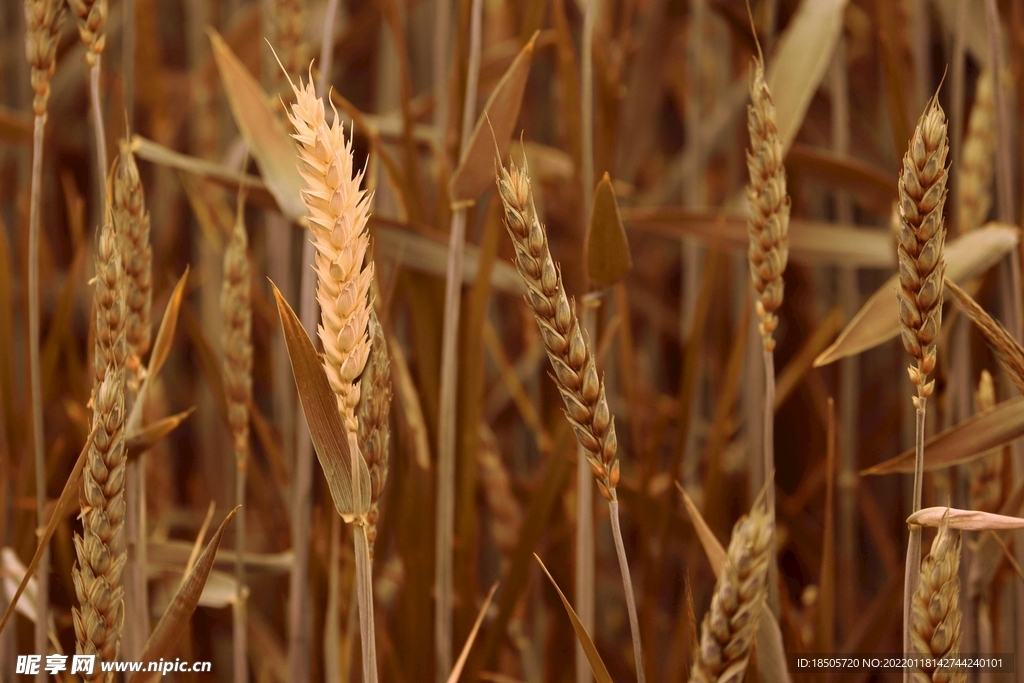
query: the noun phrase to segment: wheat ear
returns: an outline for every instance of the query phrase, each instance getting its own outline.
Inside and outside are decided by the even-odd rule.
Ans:
[[[24,7],[26,19],[26,56],[31,68],[31,83],[33,91],[33,141],[30,194],[30,215],[28,247],[28,272],[29,366],[32,412],[32,428],[34,471],[36,485],[37,525],[41,528],[44,524],[46,505],[46,476],[40,348],[41,318],[39,283],[39,248],[41,224],[42,161],[44,136],[51,79],[55,69],[55,60],[61,22],[64,12],[63,0],[26,0]],[[49,613],[48,575],[49,571],[49,551],[47,547],[39,563],[37,577],[36,614]],[[47,642],[47,628],[45,619],[36,619],[34,641],[36,652],[44,652]],[[37,679],[44,680],[47,674],[42,671]]]
[[[124,440],[125,348],[124,279],[113,224],[108,222],[100,231],[96,252],[96,366],[93,423],[97,430],[83,473],[82,508],[83,536],[75,536],[77,564],[72,573],[79,607],[73,611],[78,653],[98,655],[101,661],[112,662],[118,657],[124,617],[122,572],[126,559],[124,544],[125,499],[124,494],[126,455]],[[113,677],[98,671],[89,681],[110,681]]]
[[[645,677],[637,613],[629,568],[622,539],[616,488],[620,475],[613,416],[608,407],[603,380],[598,375],[594,356],[584,336],[573,304],[566,295],[559,270],[549,252],[546,231],[537,214],[527,170],[519,168],[512,162],[507,169],[499,163],[497,167],[497,185],[503,203],[505,224],[516,253],[515,264],[527,287],[526,301],[535,315],[553,371],[553,378],[565,404],[565,411],[595,477],[598,488],[609,504],[612,531],[626,598],[632,636],[638,683],[644,683]]]
[[[305,22],[305,2],[301,0],[275,0],[273,5],[275,31],[274,42],[276,54],[280,57],[283,69],[275,71],[275,84],[279,87],[284,85],[286,81],[286,74],[292,74],[301,72],[305,66],[306,45],[303,39],[303,33]],[[331,30],[332,26],[324,29]]]
[[[968,464],[970,509],[988,512],[995,512],[999,511],[1002,495],[1002,448],[996,448]],[[992,375],[986,370],[982,370],[974,399],[976,411],[980,413],[995,406],[996,400]]]
[[[754,61],[750,87],[751,103],[748,107],[748,130],[751,146],[747,153],[749,180],[747,191],[750,206],[748,258],[752,282],[759,296],[756,305],[762,342],[765,379],[765,393],[763,411],[763,475],[767,481],[775,470],[774,447],[774,408],[775,404],[774,333],[778,325],[777,312],[783,302],[784,286],[783,275],[787,264],[789,247],[788,230],[791,202],[786,190],[786,178],[772,95],[764,79],[764,64],[760,53]],[[778,614],[779,602],[776,564],[772,562],[769,567],[769,602],[774,614]],[[768,486],[766,496],[768,515],[775,519],[775,498],[773,485]]]
[[[373,263],[365,260],[370,243],[367,231],[370,195],[360,188],[363,172],[354,173],[351,139],[345,137],[339,115],[335,109],[333,125],[327,124],[323,101],[317,97],[312,81],[303,85],[300,80],[299,87],[292,86],[296,100],[288,117],[296,130],[293,136],[299,144],[299,170],[308,187],[302,191],[302,199],[309,212],[307,220],[316,250],[317,298],[321,308],[320,338],[324,348],[326,374],[346,427],[354,471],[362,455],[357,436],[358,422],[356,411],[360,398],[359,378],[365,368],[371,347],[368,332],[371,309],[369,291],[373,276]],[[377,683],[377,673],[371,569],[367,514],[355,520],[356,587],[361,628],[363,675],[366,683]],[[359,477],[354,475],[352,484],[357,485]]]
[[[989,68],[979,75],[976,83],[975,96],[962,146],[961,158],[958,170],[958,229],[962,232],[976,228],[984,222],[991,208],[995,145],[995,104],[993,88],[993,73]]]
[[[950,529],[946,523],[942,523],[932,544],[930,552],[921,564],[920,581],[913,598],[911,638],[913,653],[938,659],[955,658],[959,657],[962,637],[961,622],[959,565],[961,553],[961,535],[959,530]],[[937,682],[962,683],[965,679],[965,672],[920,667],[912,670],[914,683]]]
[[[367,536],[372,557],[379,514],[378,505],[388,475],[389,463],[388,453],[390,436],[389,418],[392,392],[390,363],[384,331],[375,314],[371,312],[370,324],[371,338],[371,352],[362,377],[362,384],[365,389],[361,395],[358,414],[358,439],[369,471],[371,487],[369,512],[367,516]]]
[[[99,177],[104,179],[108,166],[107,161],[106,140],[103,122],[102,105],[100,98],[100,83],[101,61],[106,39],[105,30],[108,11],[108,0],[68,0],[68,5],[77,18],[80,37],[86,48],[86,61],[90,68],[90,95],[94,129]]]
[[[244,559],[246,530],[245,519],[245,501],[246,477],[249,454],[249,405],[252,395],[253,346],[251,337],[252,313],[250,298],[251,270],[247,249],[248,241],[244,219],[244,202],[240,196],[235,224],[224,255],[221,307],[223,313],[224,385],[229,423],[233,437],[236,468],[236,505],[243,506],[242,514],[236,517],[236,552],[235,571],[239,594],[234,605],[233,642],[233,670],[235,683],[245,683],[248,679],[246,594],[246,583]]]
[[[946,197],[948,140],[945,114],[933,96],[919,120],[904,158],[898,185],[900,230],[897,251],[899,266],[900,287],[897,293],[903,345],[917,364],[907,367],[911,381],[917,388],[917,395],[911,398],[916,408],[915,465],[912,504],[913,513],[920,509],[922,491],[926,402],[934,387],[934,381],[927,380],[936,363],[936,341],[941,325],[942,300],[945,265],[943,253],[945,234],[943,211]],[[904,653],[909,654],[911,645],[911,601],[919,576],[921,545],[921,527],[911,526],[905,571],[904,608]],[[905,671],[904,682],[910,679]]]
[[[772,561],[772,521],[763,497],[758,497],[748,515],[740,519],[734,526],[722,572],[716,584],[710,608],[703,621],[700,638],[689,680],[694,683],[737,683],[743,680],[756,633],[767,597],[767,582],[768,568]]]

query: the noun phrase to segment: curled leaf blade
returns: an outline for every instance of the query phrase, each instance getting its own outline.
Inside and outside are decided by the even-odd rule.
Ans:
[[[1024,519],[1005,515],[980,511],[941,507],[929,507],[912,514],[907,520],[908,525],[938,527],[944,518],[948,520],[949,528],[973,531],[1000,530],[1011,530],[1024,529]]]
[[[605,173],[595,190],[590,220],[585,237],[584,250],[587,275],[593,284],[602,289],[610,287],[623,279],[632,268],[632,261],[628,242],[609,174]]]

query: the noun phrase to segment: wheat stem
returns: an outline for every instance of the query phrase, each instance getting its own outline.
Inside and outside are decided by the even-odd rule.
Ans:
[[[903,641],[905,655],[910,656],[912,652],[912,607],[914,594],[917,590],[920,577],[922,534],[922,528],[916,524],[910,527],[905,571]],[[919,397],[917,401],[915,439],[915,465],[912,502],[912,512],[917,512],[921,507],[923,474],[925,421],[926,415],[926,398]],[[904,682],[909,683],[911,679],[909,670],[904,670]]]
[[[638,683],[645,683],[646,679],[636,604],[630,571],[621,534],[618,499],[613,499],[608,502],[610,513],[610,519],[615,547],[627,605]]]

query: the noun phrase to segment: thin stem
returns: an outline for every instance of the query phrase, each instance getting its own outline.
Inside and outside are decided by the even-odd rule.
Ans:
[[[341,574],[340,570],[341,552],[342,522],[340,515],[333,514],[331,520],[328,573],[328,598],[325,622],[323,647],[324,651],[324,659],[325,681],[341,681],[340,620],[340,592]]]
[[[329,86],[333,60],[334,26],[340,4],[340,0],[329,0],[324,20],[324,29],[321,42],[320,65],[320,76],[317,83],[317,92],[323,98]]]
[[[448,0],[435,0],[435,17],[433,55],[433,86],[434,108],[434,124],[438,150],[441,157],[446,158],[446,136],[448,121],[448,56],[450,25],[450,10]]]
[[[135,22],[135,0],[123,0],[122,5],[122,78],[124,85],[124,102],[127,122],[129,130],[134,130],[134,103],[135,75],[134,60],[136,39]]]
[[[40,360],[40,335],[41,319],[39,283],[39,259],[41,220],[41,182],[43,142],[46,116],[35,116],[34,121],[33,150],[31,174],[30,215],[28,257],[29,360],[33,424],[33,447],[35,471],[37,514],[37,527],[42,530],[45,525],[46,495],[46,472]],[[37,573],[37,589],[36,614],[41,616],[36,619],[34,645],[37,653],[45,654],[47,645],[47,620],[44,615],[49,614],[49,596],[48,585],[50,557],[48,547],[40,560]],[[47,681],[49,676],[44,670],[36,681]]]
[[[361,626],[362,662],[364,683],[377,683],[378,679],[376,656],[372,585],[372,567],[369,552],[369,545],[366,534],[366,525],[361,523],[355,525],[354,534],[356,578],[358,596],[357,600]]]
[[[98,176],[100,188],[104,188],[108,171],[107,151],[101,99],[100,94],[101,54],[96,54],[95,62],[90,71],[90,92],[96,150],[99,175]],[[105,201],[105,192],[101,192],[101,196]]]
[[[436,680],[440,683],[447,680],[452,664],[453,584],[453,563],[456,428],[458,373],[458,339],[467,211],[466,206],[458,206],[452,216],[447,265],[440,379],[438,442],[438,475],[435,546],[435,630]],[[459,155],[465,158],[475,118],[482,37],[482,0],[473,0],[471,11],[470,46]]]
[[[236,489],[235,494],[236,506],[242,506],[241,512],[235,516],[236,544],[235,573],[238,593],[234,607],[233,634],[233,670],[235,683],[246,683],[249,679],[247,651],[247,595],[244,556],[245,550],[246,526],[245,491],[247,467],[247,453],[236,453]]]
[[[577,615],[587,632],[593,634],[595,617],[595,558],[593,504],[593,475],[582,446],[577,445],[577,520],[575,554],[575,600]],[[582,646],[576,642],[576,683],[588,683],[593,680],[592,670]],[[583,312],[583,324],[590,338],[595,339],[593,309],[585,308]]]
[[[910,656],[911,652],[910,631],[912,599],[918,585],[920,577],[922,527],[913,524],[910,528],[906,565],[904,595],[904,613],[903,634],[904,656]],[[915,444],[915,466],[912,501],[912,512],[917,512],[921,507],[923,476],[924,444],[926,409],[926,397],[917,397]],[[910,683],[910,669],[904,671],[904,683]]]
[[[618,503],[617,499],[609,501],[610,519],[615,547],[626,598],[636,666],[638,683],[646,683],[646,678],[644,668],[637,611],[630,571],[621,534]]]
[[[780,606],[780,600],[778,584],[778,576],[775,523],[775,486],[774,445],[775,377],[773,352],[764,348],[763,354],[765,373],[765,393],[763,427],[763,467],[765,480],[766,496],[769,518],[772,522],[772,552],[767,572],[768,604],[774,615],[778,618]]]

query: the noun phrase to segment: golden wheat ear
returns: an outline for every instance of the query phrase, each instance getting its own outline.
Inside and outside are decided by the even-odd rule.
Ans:
[[[913,597],[911,623],[911,643],[914,653],[922,655],[929,659],[956,659],[960,654],[962,635],[961,621],[959,568],[961,553],[961,531],[950,528],[944,519],[933,542],[929,553],[922,562],[918,587]],[[962,682],[965,678],[965,671],[951,672],[927,666],[914,669],[917,673],[924,675],[926,681],[951,681]]]

